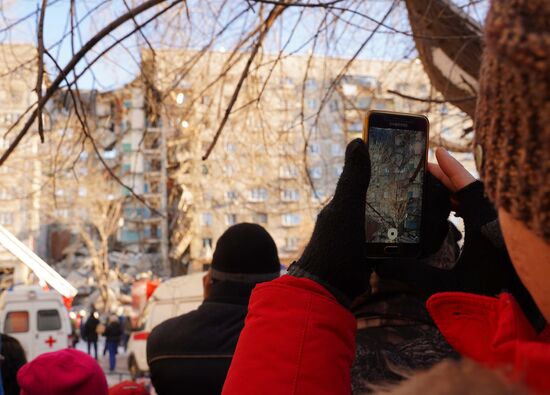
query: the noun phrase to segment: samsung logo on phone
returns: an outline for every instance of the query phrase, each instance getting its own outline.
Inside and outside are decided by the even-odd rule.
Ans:
[[[407,123],[399,122],[389,122],[390,126],[403,127],[408,127],[409,125]]]

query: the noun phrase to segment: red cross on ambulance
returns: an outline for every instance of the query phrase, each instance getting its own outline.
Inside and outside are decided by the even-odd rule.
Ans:
[[[50,348],[52,348],[54,343],[55,343],[58,341],[55,339],[50,335],[48,339],[45,340],[45,343],[49,345]]]

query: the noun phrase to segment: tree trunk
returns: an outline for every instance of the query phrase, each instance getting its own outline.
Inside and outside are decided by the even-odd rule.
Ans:
[[[481,61],[482,49],[482,39],[481,26],[449,0],[406,0],[409,19],[419,56],[424,68],[434,88],[442,94],[444,98],[474,119],[478,84],[478,78]]]

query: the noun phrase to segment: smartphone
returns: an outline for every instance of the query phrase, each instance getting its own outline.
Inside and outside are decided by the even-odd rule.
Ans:
[[[371,177],[366,200],[366,230],[367,256],[372,257],[417,257],[421,252],[421,245],[423,222],[422,210],[425,197],[424,191],[429,133],[429,122],[426,116],[382,111],[372,111],[365,117],[363,136],[368,145],[371,163]]]

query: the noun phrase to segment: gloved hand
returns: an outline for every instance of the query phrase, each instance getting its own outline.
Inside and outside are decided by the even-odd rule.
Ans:
[[[438,252],[447,236],[450,229],[448,220],[451,210],[450,191],[434,176],[429,171],[426,176],[425,185],[425,190],[426,198],[424,204],[425,225],[430,231],[425,233],[421,241],[422,257],[428,257],[437,252]]]
[[[376,273],[382,278],[400,280],[427,294],[446,291],[459,291],[490,295],[497,294],[503,290],[517,287],[518,280],[503,243],[499,228],[496,210],[484,195],[483,184],[477,180],[443,149],[438,149],[436,153],[439,165],[430,164],[429,169],[451,192],[451,200],[458,215],[464,219],[465,229],[465,240],[463,249],[454,267],[450,270],[435,268],[420,260],[397,260],[377,261],[375,269]],[[428,226],[427,232],[432,232],[432,227]],[[428,205],[423,210],[432,210]]]
[[[368,290],[371,268],[366,264],[365,222],[366,194],[370,179],[370,161],[367,145],[360,139],[356,139],[349,143],[346,151],[344,168],[337,185],[334,196],[327,206],[322,209],[318,216],[312,236],[301,258],[290,266],[288,273],[294,276],[312,279],[327,288],[344,306],[349,307],[352,301],[358,296]]]

